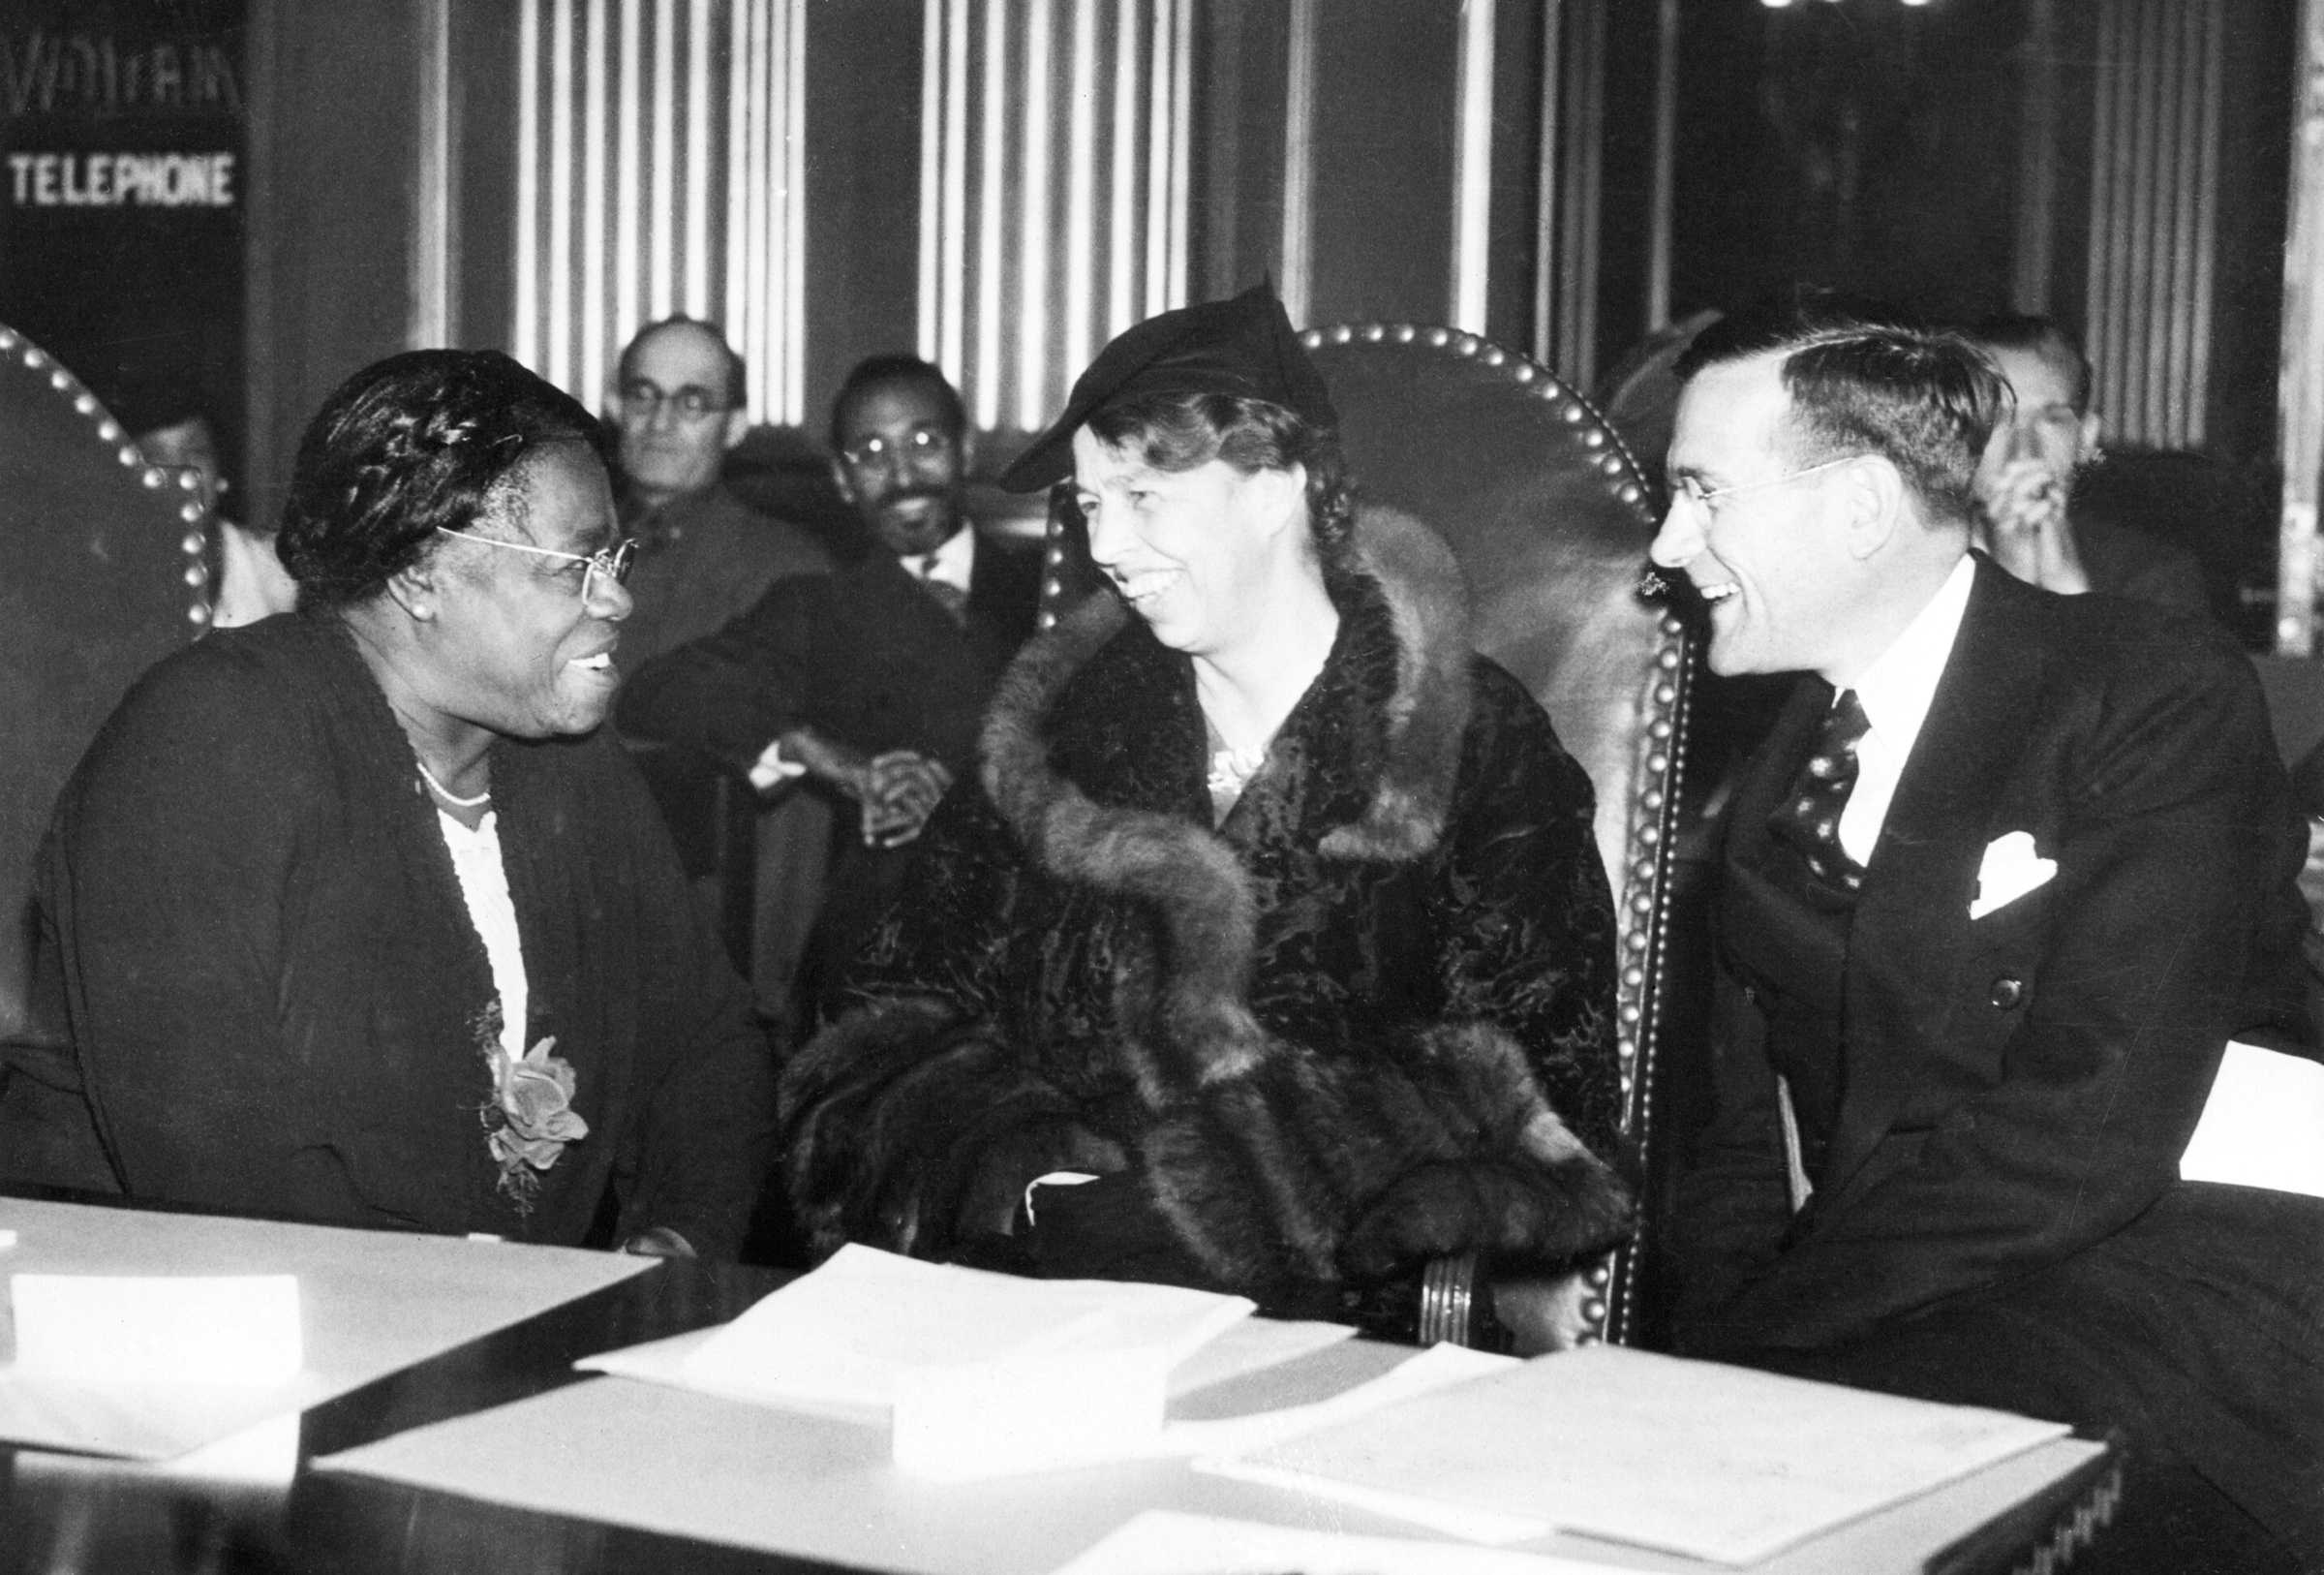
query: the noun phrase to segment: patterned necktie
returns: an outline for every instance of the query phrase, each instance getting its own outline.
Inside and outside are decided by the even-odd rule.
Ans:
[[[1871,725],[1853,690],[1842,692],[1824,719],[1812,751],[1785,802],[1770,816],[1769,831],[1802,854],[1812,875],[1826,885],[1852,894],[1859,888],[1863,872],[1841,846],[1839,830],[1842,814],[1858,776],[1857,747]]]
[[[923,588],[943,607],[956,623],[965,623],[967,592],[949,581],[936,578],[938,555],[931,552],[917,562],[917,573]]]

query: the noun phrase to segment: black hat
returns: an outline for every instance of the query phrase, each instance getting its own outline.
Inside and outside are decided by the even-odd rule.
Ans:
[[[1282,406],[1317,427],[1336,426],[1337,417],[1322,380],[1300,344],[1280,302],[1264,283],[1232,298],[1169,311],[1131,327],[1110,342],[1075,385],[1065,410],[999,478],[1002,488],[1029,492],[1064,479],[1072,471],[1071,443],[1074,434],[1103,407],[1130,394],[1213,392],[1268,401]]]

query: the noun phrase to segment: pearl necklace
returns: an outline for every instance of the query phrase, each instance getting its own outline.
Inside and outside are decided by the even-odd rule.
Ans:
[[[485,805],[491,799],[491,790],[489,787],[481,793],[471,797],[465,797],[453,793],[435,777],[424,761],[415,757],[415,764],[426,785],[450,806],[461,809],[474,809]]]

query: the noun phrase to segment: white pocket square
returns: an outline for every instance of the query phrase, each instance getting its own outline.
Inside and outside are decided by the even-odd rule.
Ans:
[[[1979,871],[1977,890],[1968,911],[1972,921],[2009,904],[2048,882],[2056,875],[2057,861],[2037,855],[2032,834],[2016,830],[1993,841],[1985,850]]]

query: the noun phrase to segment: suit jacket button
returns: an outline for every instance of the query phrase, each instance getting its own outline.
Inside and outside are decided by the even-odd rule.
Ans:
[[[2018,1006],[2024,1001],[2026,990],[2022,980],[2012,975],[2003,975],[1994,979],[1989,989],[1989,999],[1993,1006],[2005,1010]]]

